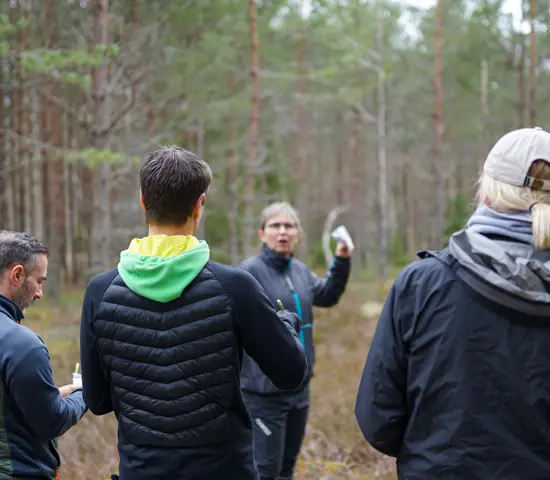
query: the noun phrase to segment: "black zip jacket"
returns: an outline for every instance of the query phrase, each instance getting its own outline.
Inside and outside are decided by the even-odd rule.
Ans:
[[[281,256],[263,244],[259,255],[244,261],[240,267],[251,273],[262,286],[270,300],[275,306],[278,299],[282,301],[284,308],[298,314],[302,319],[301,340],[305,347],[308,366],[308,371],[304,386],[314,374],[315,351],[313,340],[313,306],[322,307],[330,307],[337,304],[346,286],[350,271],[350,259],[336,257],[325,279],[321,278],[312,272],[305,264],[298,260]],[[241,383],[243,390],[250,393],[263,394],[281,393],[283,391],[276,387],[249,356],[245,354],[241,376]]]

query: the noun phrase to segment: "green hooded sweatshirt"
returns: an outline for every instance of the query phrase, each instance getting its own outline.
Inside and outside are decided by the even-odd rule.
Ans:
[[[184,290],[197,276],[209,260],[210,251],[206,242],[200,241],[193,236],[176,235],[172,236],[164,235],[155,235],[133,239],[128,249],[121,252],[118,267],[119,273],[126,285],[137,294],[146,298],[159,302],[166,303],[179,298]]]

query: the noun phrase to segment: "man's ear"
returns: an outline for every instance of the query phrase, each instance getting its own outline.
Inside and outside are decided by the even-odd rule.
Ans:
[[[262,243],[266,243],[264,241],[265,233],[264,229],[260,228],[258,230],[258,234],[259,238]]]
[[[13,287],[20,287],[24,283],[26,276],[24,269],[22,265],[16,265],[10,270],[8,274],[8,278],[10,283]]]
[[[140,204],[142,208],[145,211],[146,210],[145,207],[143,196],[140,190]]]
[[[198,198],[195,204],[193,214],[194,218],[198,218],[201,217],[204,211],[205,197],[205,192],[198,197]]]

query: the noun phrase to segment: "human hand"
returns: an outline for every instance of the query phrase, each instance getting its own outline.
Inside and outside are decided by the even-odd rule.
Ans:
[[[353,254],[353,250],[348,247],[347,243],[341,241],[337,243],[335,254],[338,257],[346,258],[350,258]]]
[[[65,398],[76,390],[80,388],[82,388],[78,386],[73,384],[69,384],[71,385],[67,385],[60,387],[59,388],[60,393],[63,399],[64,398]]]
[[[276,312],[278,315],[292,331],[299,333],[301,329],[302,320],[298,315],[294,313],[287,310],[280,310]]]

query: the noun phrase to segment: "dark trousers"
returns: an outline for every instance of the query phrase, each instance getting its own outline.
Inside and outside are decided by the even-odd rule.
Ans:
[[[279,395],[266,395],[244,394],[246,405],[252,419],[254,436],[254,454],[261,480],[291,480],[305,434],[309,407],[309,388],[307,387],[299,392]]]

